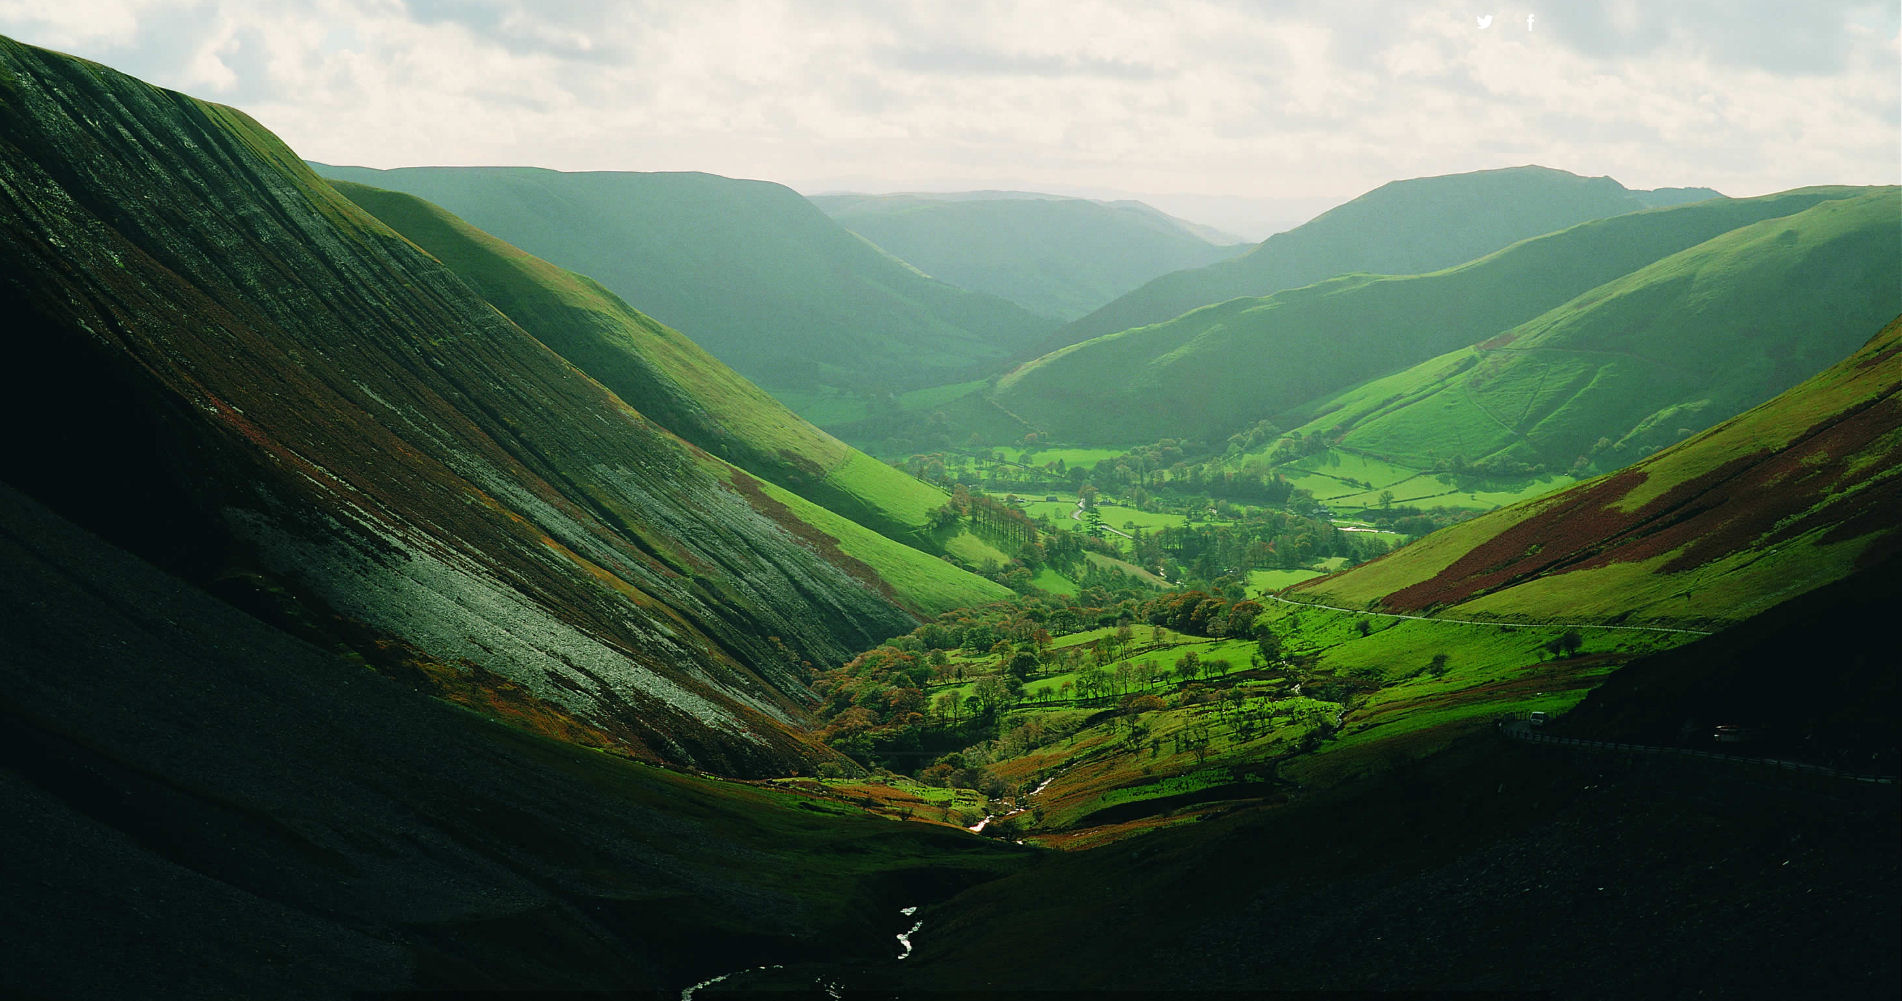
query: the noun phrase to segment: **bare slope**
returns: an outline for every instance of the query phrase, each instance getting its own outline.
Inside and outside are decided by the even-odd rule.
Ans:
[[[6,476],[72,518],[302,630],[456,697],[579,739],[618,743],[638,753],[742,772],[782,770],[822,753],[799,733],[806,698],[800,661],[826,663],[909,625],[918,606],[887,579],[944,564],[855,526],[815,527],[823,511],[796,497],[768,498],[743,474],[658,427],[509,321],[447,269],[329,188],[272,136],[239,112],[151,87],[99,66],[7,41],[0,43],[0,181],[4,182],[1,297],[17,340],[0,392],[8,425],[31,430],[9,454]]]

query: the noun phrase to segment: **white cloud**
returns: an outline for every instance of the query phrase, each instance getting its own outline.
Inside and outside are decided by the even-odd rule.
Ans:
[[[1090,0],[988,0],[968,4],[730,0],[688,4],[421,0],[27,2],[0,0],[0,32],[104,61],[157,83],[243,106],[309,158],[383,166],[419,163],[528,163],[571,169],[692,169],[781,180],[799,187],[1027,187],[1280,196],[1350,196],[1392,178],[1536,162],[1644,186],[1705,183],[1740,195],[1811,183],[1895,183],[1902,136],[1898,29],[1891,5],[1818,3],[1797,13],[1767,3],[1748,18],[1715,1],[1501,6],[1491,30],[1477,31],[1470,3],[1275,5],[1199,0],[1160,5]]]

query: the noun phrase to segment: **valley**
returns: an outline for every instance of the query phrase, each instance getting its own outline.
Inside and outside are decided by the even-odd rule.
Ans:
[[[319,164],[246,112],[0,35],[0,296],[15,353],[0,371],[0,414],[13,429],[0,469],[0,775],[11,795],[0,909],[0,992],[26,997],[539,995],[874,997],[1382,991],[1602,996],[1886,996],[1900,985],[1897,659],[1883,624],[1902,588],[1902,187],[1822,184],[1736,197],[1529,165],[1393,179],[1256,245],[1132,201],[1009,190],[820,192],[696,171]]]

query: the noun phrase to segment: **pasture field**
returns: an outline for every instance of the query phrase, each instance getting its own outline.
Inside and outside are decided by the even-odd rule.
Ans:
[[[1569,657],[1548,647],[1565,631],[1561,626],[1414,621],[1273,603],[1256,620],[1280,640],[1280,657],[1263,662],[1253,639],[1202,637],[1140,622],[1131,625],[1129,645],[1111,660],[1030,676],[1021,701],[1001,714],[997,737],[978,746],[987,770],[1017,792],[1009,801],[1028,808],[1014,827],[1033,843],[1065,848],[1081,847],[1210,814],[1238,801],[1276,801],[1298,788],[1388,769],[1398,760],[1429,752],[1508,713],[1566,710],[1615,667],[1647,652],[1686,642],[1691,635],[1586,628]],[[954,690],[969,699],[1004,657],[953,654],[967,669],[963,681],[930,686],[928,699]],[[1116,627],[1101,627],[1054,638],[1045,660],[1087,653],[1115,638]],[[1112,692],[1084,696],[1092,672],[1099,681],[1119,673],[1122,681]],[[1178,672],[1190,653],[1203,669],[1188,677]]]

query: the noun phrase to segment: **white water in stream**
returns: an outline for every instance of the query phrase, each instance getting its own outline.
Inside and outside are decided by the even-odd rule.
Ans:
[[[705,980],[683,989],[680,994],[680,1001],[692,1001],[698,991],[743,974],[785,968],[777,964],[734,971]],[[903,950],[895,958],[902,960],[907,959],[914,949],[911,937],[921,929],[923,922],[921,917],[906,931],[895,936]],[[911,918],[917,911],[919,906],[914,905],[900,909],[900,915]],[[827,984],[825,988],[828,994],[835,998],[840,996],[837,991],[837,985]]]
[[[681,1001],[692,1001],[696,992],[741,974],[783,968],[778,964],[749,968],[714,977],[685,988],[681,992],[680,997]]]
[[[994,820],[1002,820],[1026,811],[1028,806],[1020,806],[1003,815],[990,814],[986,816],[976,824],[967,829],[974,833],[981,833],[988,824]],[[1034,797],[1039,794],[1057,777],[1057,773],[1047,777],[1024,798]]]
[[[911,936],[917,933],[922,926],[923,921],[921,917],[905,932],[895,936],[903,949],[896,957],[900,960],[907,959],[913,950]],[[915,905],[901,909],[901,914],[908,917],[912,915],[918,910]]]

